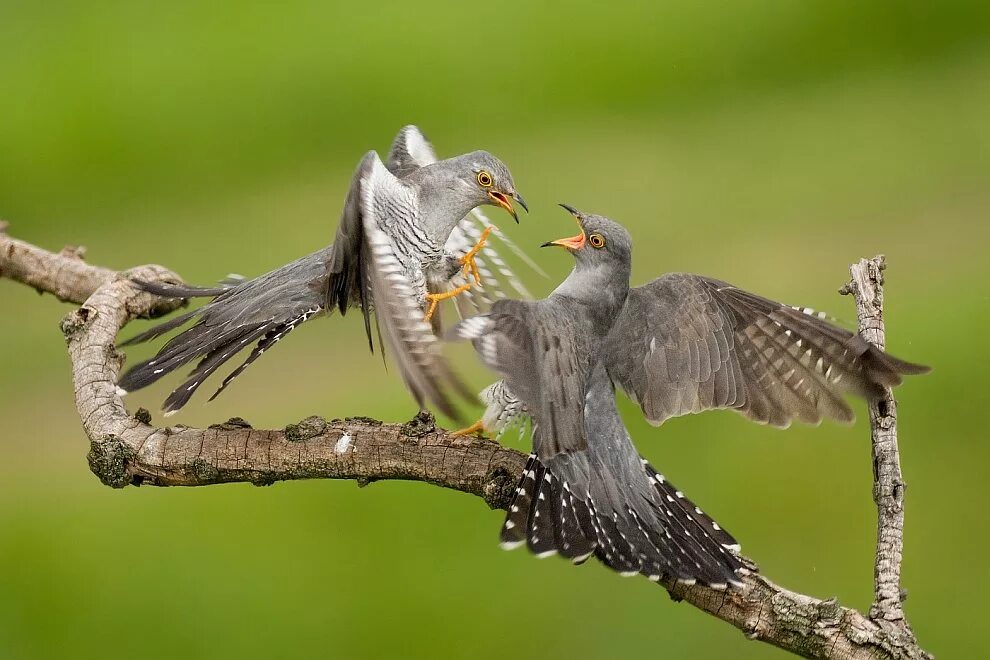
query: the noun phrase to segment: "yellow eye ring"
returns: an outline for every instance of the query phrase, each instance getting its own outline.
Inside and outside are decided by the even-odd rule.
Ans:
[[[605,247],[605,241],[604,237],[600,234],[594,233],[596,234],[592,234],[587,238],[592,247],[599,249]]]
[[[491,175],[486,171],[483,170],[478,172],[477,176],[477,180],[480,185],[485,188],[493,186],[493,179]]]

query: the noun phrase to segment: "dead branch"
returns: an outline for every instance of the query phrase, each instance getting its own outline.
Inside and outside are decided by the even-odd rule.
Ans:
[[[874,569],[874,599],[869,616],[886,628],[899,630],[907,636],[914,636],[905,618],[902,605],[905,594],[900,585],[900,575],[903,552],[904,502],[905,484],[902,477],[897,439],[896,404],[891,391],[887,390],[882,398],[869,406],[871,427],[874,486],[873,496],[878,509],[877,542]],[[882,349],[885,349],[885,328],[883,316],[883,275],[886,265],[884,255],[879,255],[871,259],[862,259],[850,267],[851,281],[841,289],[840,293],[853,295],[855,299],[860,333],[870,342]]]
[[[129,415],[116,391],[115,383],[124,359],[115,346],[116,334],[130,319],[169,312],[176,304],[139,292],[128,279],[179,281],[175,275],[161,266],[144,266],[122,273],[85,264],[80,249],[68,249],[56,254],[7,236],[0,222],[0,275],[82,306],[64,318],[61,325],[72,364],[76,405],[90,443],[89,466],[102,482],[117,489],[128,485],[197,486],[228,482],[248,482],[261,485],[285,480],[319,478],[356,480],[361,485],[386,478],[422,481],[480,496],[493,508],[505,508],[527,457],[490,440],[456,438],[436,426],[428,415],[404,424],[387,424],[361,417],[327,421],[315,416],[279,430],[258,430],[238,418],[202,430],[183,426],[154,427],[144,409]],[[892,400],[870,412],[875,441],[881,538],[877,558],[877,600],[870,617],[840,605],[833,599],[823,600],[786,590],[758,573],[746,577],[743,589],[724,591],[667,582],[662,584],[672,595],[742,630],[746,636],[808,658],[870,659],[931,657],[919,647],[903,620],[899,595],[903,486],[898,469]],[[875,316],[860,315],[861,324],[879,317],[879,295],[865,294],[876,310]],[[878,335],[865,335],[882,346],[883,322],[871,321]],[[861,293],[880,283],[878,277],[857,284]]]

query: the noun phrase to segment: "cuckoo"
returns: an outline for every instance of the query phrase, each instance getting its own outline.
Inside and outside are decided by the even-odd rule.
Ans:
[[[616,410],[614,390],[602,356],[614,323],[627,303],[631,262],[631,240],[626,230],[612,220],[566,208],[575,216],[582,233],[547,244],[566,247],[575,257],[574,271],[545,299],[537,301],[498,300],[489,312],[459,322],[449,334],[452,339],[471,340],[482,361],[505,379],[503,387],[514,393],[533,420],[533,449],[512,500],[500,535],[504,548],[526,545],[539,557],[559,554],[579,563],[594,555],[606,565],[624,575],[642,574],[655,581],[668,577],[686,583],[700,582],[720,589],[737,583],[746,569],[734,552],[739,546],[732,537],[640,457]]]
[[[903,376],[927,373],[928,367],[900,360],[870,344],[861,336],[830,323],[826,314],[803,307],[792,307],[743,290],[721,280],[688,273],[668,273],[642,286],[631,288],[610,332],[598,348],[608,379],[638,404],[649,423],[658,426],[671,417],[717,409],[732,409],[756,422],[785,428],[795,420],[816,425],[826,418],[851,423],[855,417],[845,397],[848,393],[874,401],[887,388],[900,385]],[[522,429],[530,421],[527,406],[505,382],[499,381],[479,394],[486,408],[481,420],[458,433],[486,431],[499,435],[515,425]]]
[[[138,282],[146,291],[172,298],[212,297],[206,305],[175,317],[124,342],[128,345],[151,340],[195,320],[194,324],[167,341],[156,356],[129,369],[118,384],[122,393],[143,388],[184,365],[199,360],[187,379],[169,395],[162,406],[167,415],[180,410],[207,378],[243,349],[255,344],[247,358],[224,378],[211,400],[261,355],[306,320],[357,306],[361,311],[370,348],[374,351],[376,334],[380,349],[386,347],[420,408],[428,401],[452,417],[456,411],[447,392],[449,384],[461,385],[439,353],[437,303],[462,294],[477,306],[484,300],[504,295],[492,270],[518,290],[524,289],[487,240],[494,228],[477,208],[486,205],[501,207],[519,221],[512,201],[527,209],[504,162],[482,150],[438,161],[429,142],[415,126],[407,126],[397,135],[385,164],[373,150],[364,155],[353,177],[334,241],[331,245],[251,280],[229,279],[212,288]]]

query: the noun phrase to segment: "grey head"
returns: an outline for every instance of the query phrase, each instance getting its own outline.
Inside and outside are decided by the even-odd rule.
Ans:
[[[420,205],[427,228],[433,232],[435,237],[445,241],[456,224],[474,208],[487,205],[500,207],[510,214],[518,224],[518,215],[513,205],[513,200],[528,212],[528,207],[516,188],[510,171],[502,161],[487,151],[476,151],[439,161],[421,168],[411,173],[403,180],[418,188]]]
[[[626,229],[616,222],[604,216],[584,213],[566,204],[561,204],[575,219],[581,232],[574,236],[544,243],[541,247],[556,246],[566,248],[575,258],[575,267],[571,273],[553,293],[559,294],[586,301],[600,303],[602,307],[618,313],[628,292],[631,267],[632,240]]]

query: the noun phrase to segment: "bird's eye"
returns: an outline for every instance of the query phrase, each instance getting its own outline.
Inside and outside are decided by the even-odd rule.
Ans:
[[[600,234],[592,234],[587,238],[592,247],[599,249],[605,247],[605,241],[604,237]]]
[[[477,176],[477,180],[480,185],[485,188],[493,186],[493,179],[490,173],[483,170],[478,172]]]

